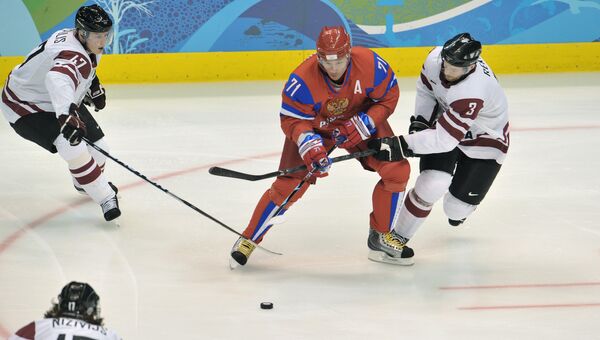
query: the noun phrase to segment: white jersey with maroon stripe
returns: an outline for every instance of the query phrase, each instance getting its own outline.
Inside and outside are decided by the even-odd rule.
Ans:
[[[493,159],[502,164],[509,146],[509,135],[508,106],[506,97],[493,72],[483,59],[479,59],[474,70],[465,78],[456,84],[448,83],[441,75],[442,60],[440,55],[442,48],[438,47],[432,50],[425,61],[420,78],[417,82],[417,94],[415,108],[415,116],[421,116],[432,123],[438,122],[430,129],[404,136],[409,147],[415,154],[426,154],[446,152],[457,147],[469,157],[477,159]]]
[[[10,336],[8,340],[79,340],[118,340],[122,339],[116,333],[101,326],[91,324],[82,320],[67,318],[49,318],[32,322],[22,328],[14,334]]]
[[[27,57],[24,62],[14,68],[8,78],[2,93],[2,101],[11,110],[3,113],[8,121],[13,123],[22,116],[38,112],[54,112],[58,115],[67,114],[71,103],[80,105],[95,76],[95,71],[100,55],[89,55],[82,44],[75,38],[75,29],[64,29],[56,32],[31,52]]]

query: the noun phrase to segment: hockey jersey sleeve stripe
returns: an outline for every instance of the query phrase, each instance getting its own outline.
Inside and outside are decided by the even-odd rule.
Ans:
[[[496,139],[484,138],[475,138],[477,139],[460,142],[460,145],[465,146],[491,147],[492,148],[497,149],[504,153],[507,153],[508,149],[508,145]]]
[[[3,103],[9,107],[9,108],[20,116],[25,116],[31,113],[31,112],[27,110],[19,104],[9,100],[6,93],[6,86],[5,88],[2,92],[2,99]]]
[[[304,120],[314,120],[315,116],[307,114],[285,103],[282,103],[280,114],[283,115],[287,116]]]
[[[439,125],[445,130],[455,139],[460,142],[463,138],[465,134],[466,133],[453,126],[447,121],[446,114],[443,114],[438,120],[438,125]]]
[[[428,90],[433,91],[433,87],[432,86],[426,77],[422,72],[420,75],[420,78],[422,82],[428,89]]]
[[[22,105],[23,106],[28,106],[32,109],[30,110],[26,108],[26,109],[30,111],[32,110],[36,112],[45,112],[36,105],[31,103],[23,100],[16,95],[8,86],[8,82],[7,82],[5,87],[3,88],[6,90],[9,97],[8,99],[18,103]]]
[[[469,124],[466,123],[460,120],[457,116],[451,113],[453,112],[446,111],[444,115],[445,117],[446,115],[449,120],[449,121],[453,123],[457,126],[465,130],[463,131],[466,133],[470,128]]]
[[[71,79],[73,83],[75,88],[78,86],[79,82],[76,77],[77,76],[73,75],[72,70],[67,67],[63,66],[56,66],[49,70],[51,71],[60,73],[66,75]]]
[[[35,322],[32,322],[27,325],[23,327],[14,334],[16,335],[23,339],[33,340],[35,339],[36,331],[36,327]]]

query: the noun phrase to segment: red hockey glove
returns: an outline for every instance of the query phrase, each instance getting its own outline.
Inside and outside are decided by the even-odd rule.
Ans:
[[[302,141],[299,145],[299,153],[307,167],[309,171],[315,170],[312,176],[319,177],[324,177],[328,175],[328,172],[332,164],[323,145],[322,138],[320,135],[313,133],[309,133]]]
[[[73,146],[78,145],[87,132],[86,127],[82,120],[78,116],[78,108],[75,104],[71,104],[68,115],[63,114],[58,117],[58,119],[60,126],[60,132],[69,143]]]
[[[348,149],[354,147],[363,141],[371,137],[376,131],[374,124],[368,115],[363,112],[361,112],[354,116],[334,132],[334,138],[336,139],[336,143],[342,148]]]

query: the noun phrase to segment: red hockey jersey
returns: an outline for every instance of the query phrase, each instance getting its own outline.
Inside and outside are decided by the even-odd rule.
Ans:
[[[282,104],[280,113],[281,121],[281,126],[286,136],[297,143],[301,134],[308,131],[314,131],[320,134],[325,138],[330,138],[333,130],[359,112],[366,112],[375,123],[377,137],[388,136],[394,134],[386,119],[394,112],[399,96],[399,91],[395,75],[389,64],[382,58],[374,52],[366,48],[358,47],[352,47],[351,58],[341,87],[337,92],[328,77],[319,67],[317,56],[313,55],[306,60],[292,72],[282,92]]]

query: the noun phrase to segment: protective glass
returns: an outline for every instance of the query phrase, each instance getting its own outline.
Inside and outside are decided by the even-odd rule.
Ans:
[[[460,66],[455,66],[451,64],[444,60],[443,62],[444,72],[447,78],[451,78],[454,79],[459,78],[466,74],[471,70],[471,66],[462,67]]]
[[[112,42],[114,36],[114,32],[112,28],[109,31],[105,32],[86,32],[86,36],[87,40],[91,43],[95,43],[101,41],[105,39],[105,44],[109,46]]]

